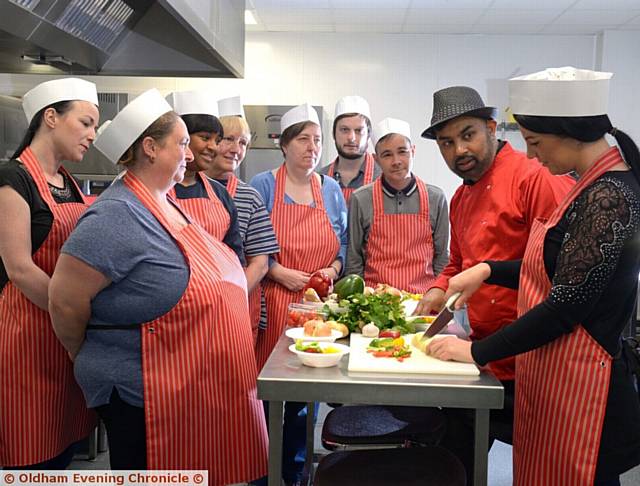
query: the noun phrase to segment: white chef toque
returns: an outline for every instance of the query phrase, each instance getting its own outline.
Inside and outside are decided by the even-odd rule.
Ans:
[[[571,67],[549,68],[542,71],[509,79],[509,102],[512,113],[519,115],[562,117],[572,117],[593,116],[606,114],[608,110],[608,99],[610,79],[613,74],[608,72],[601,72]]]
[[[193,114],[208,115],[218,117],[218,105],[217,100],[207,91],[196,90],[192,91],[173,92],[168,95],[166,99],[176,113],[181,116]]]
[[[346,96],[342,98],[336,103],[334,117],[336,119],[340,116],[346,114],[356,113],[364,116],[370,120],[371,118],[369,104],[365,99],[357,95],[352,95],[350,96]]]
[[[157,89],[152,89],[143,93],[133,100],[120,111],[112,121],[107,121],[99,128],[94,146],[108,158],[112,163],[117,164],[120,158],[147,128],[163,114],[172,111],[172,107],[161,95]]]
[[[246,119],[240,95],[238,96],[229,97],[218,100],[218,106],[219,116],[240,116]]]
[[[386,118],[373,127],[372,132],[372,140],[374,148],[378,141],[387,135],[393,133],[405,136],[405,137],[411,141],[410,125],[405,121],[393,118]]]
[[[64,101],[71,101],[78,100],[91,102],[97,106],[99,105],[96,87],[94,83],[77,78],[63,78],[41,83],[26,93],[23,98],[22,103],[23,109],[29,124],[35,115],[44,108],[52,104]]]
[[[316,110],[308,103],[304,103],[293,108],[288,111],[282,116],[280,125],[281,127],[280,133],[284,132],[286,128],[301,122],[309,121],[321,126]]]

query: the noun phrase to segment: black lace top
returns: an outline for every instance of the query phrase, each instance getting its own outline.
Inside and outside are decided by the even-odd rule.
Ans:
[[[547,233],[543,249],[545,268],[552,282],[552,288],[547,298],[513,323],[492,335],[472,344],[472,355],[479,364],[532,350],[570,332],[579,322],[608,353],[617,358],[613,362],[611,379],[596,472],[597,479],[608,478],[619,474],[640,462],[640,406],[626,363],[619,356],[621,332],[631,319],[635,320],[637,287],[640,268],[640,184],[630,172],[607,172],[585,189],[569,207],[558,224]],[[521,261],[513,262],[490,262],[492,276],[488,283],[517,288]]]
[[[552,282],[551,292],[545,300],[511,325],[481,342],[474,343],[473,356],[481,363],[525,352],[543,345],[572,330],[578,322],[612,355],[618,354],[620,333],[634,313],[640,261],[640,186],[631,172],[608,172],[584,190],[569,207],[558,224],[547,233],[544,246],[545,268]],[[515,262],[489,262],[493,276],[486,282],[517,288],[521,261]]]

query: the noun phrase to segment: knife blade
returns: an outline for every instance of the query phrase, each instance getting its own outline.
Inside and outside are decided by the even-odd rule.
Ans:
[[[444,329],[453,317],[453,306],[457,300],[461,296],[461,292],[457,292],[450,296],[441,312],[439,313],[434,321],[424,333],[421,339],[423,341],[434,336]]]

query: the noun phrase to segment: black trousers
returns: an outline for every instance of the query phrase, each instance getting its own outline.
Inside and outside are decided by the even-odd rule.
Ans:
[[[474,433],[475,411],[470,409],[442,409],[446,416],[447,428],[445,435],[440,444],[458,456],[465,467],[467,474],[467,484],[473,484],[474,464]],[[490,411],[489,447],[490,449],[495,439],[509,444],[513,443],[513,421],[515,396],[515,388],[514,381],[503,381],[504,391],[504,409]]]
[[[97,407],[96,411],[105,425],[109,444],[110,466],[112,470],[147,470],[146,451],[146,434],[144,408],[133,406],[123,401],[114,387],[109,404]]]

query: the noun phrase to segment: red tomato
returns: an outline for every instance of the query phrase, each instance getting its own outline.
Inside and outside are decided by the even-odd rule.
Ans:
[[[396,339],[400,337],[400,331],[387,329],[388,330],[384,330],[379,333],[379,338],[391,338]]]
[[[315,290],[319,297],[324,298],[328,296],[332,292],[333,288],[333,282],[331,278],[325,273],[321,271],[313,273],[304,289],[311,288]]]

